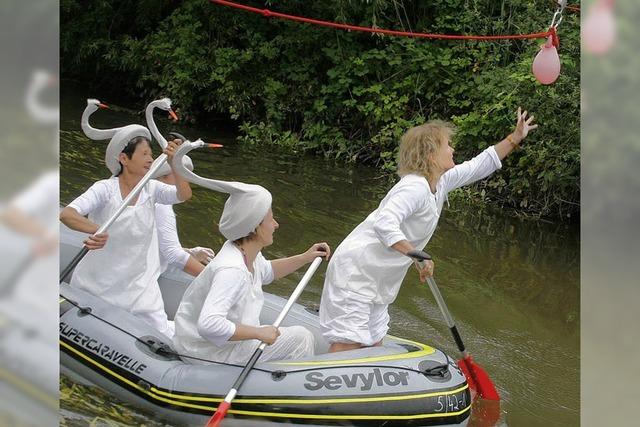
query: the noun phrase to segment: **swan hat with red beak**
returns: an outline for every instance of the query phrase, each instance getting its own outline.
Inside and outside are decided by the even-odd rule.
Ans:
[[[237,182],[232,182],[203,178],[188,170],[181,158],[194,148],[190,143],[183,143],[176,152],[174,156],[175,168],[176,173],[180,174],[185,180],[215,191],[230,194],[226,202],[219,223],[219,230],[226,239],[233,241],[247,236],[257,228],[263,220],[271,207],[272,201],[272,194],[262,186]]]
[[[106,106],[96,99],[87,99],[87,106],[82,114],[81,124],[82,130],[88,138],[95,140],[103,140],[110,139],[105,154],[105,163],[107,167],[113,175],[117,175],[121,170],[121,166],[119,160],[119,156],[130,141],[137,137],[143,137],[151,141],[153,140],[148,129],[141,125],[134,124],[112,129],[97,129],[92,127],[89,123],[89,116],[99,108],[103,108]]]

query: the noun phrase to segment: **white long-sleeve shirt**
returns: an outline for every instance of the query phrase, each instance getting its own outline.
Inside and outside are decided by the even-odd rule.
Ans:
[[[112,178],[101,180],[96,182],[87,190],[81,195],[71,202],[68,206],[74,208],[79,214],[84,216],[104,207],[113,197],[119,202],[123,201],[119,185],[119,181],[118,177],[110,177]],[[150,180],[142,189],[134,206],[139,206],[144,204],[151,196],[156,204],[169,205],[181,203],[177,196],[177,190],[175,186],[165,184],[155,180]]]
[[[378,304],[389,304],[395,300],[405,275],[412,262],[409,258],[390,247],[401,240],[408,240],[414,248],[422,250],[434,234],[448,192],[486,177],[502,166],[501,162],[494,148],[490,147],[474,158],[454,167],[441,176],[436,188],[436,192],[432,193],[425,177],[411,174],[405,176],[389,191],[376,210],[354,229],[338,247],[330,260],[325,278],[325,286],[337,287],[347,289],[360,295],[362,299]]]
[[[246,267],[242,252],[231,242],[227,240],[216,256],[191,284],[185,293],[175,316],[175,329],[174,343],[179,351],[193,356],[222,361],[235,359],[234,350],[239,341],[229,341],[235,332],[237,323],[251,326],[260,326],[259,317],[264,301],[262,286],[273,282],[274,274],[271,263],[258,253],[253,265],[253,275]]]
[[[178,236],[175,213],[171,205],[155,204],[156,228],[158,235],[158,241],[159,245],[161,266],[163,271],[167,269],[167,267],[171,266],[181,270],[185,267],[190,255],[182,246]]]

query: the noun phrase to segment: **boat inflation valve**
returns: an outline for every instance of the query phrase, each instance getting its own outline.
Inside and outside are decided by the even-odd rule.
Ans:
[[[451,379],[451,373],[448,364],[435,361],[431,360],[423,360],[419,365],[418,369],[428,378],[433,381],[438,382],[445,382]]]
[[[88,306],[86,307],[78,307],[79,316],[85,316],[91,314],[92,310],[90,306],[89,308]]]
[[[156,358],[160,358],[164,360],[179,360],[179,357],[171,347],[156,337],[152,336],[143,336],[136,342],[136,346],[144,352],[145,354],[153,356]]]
[[[276,370],[278,371],[273,371],[271,374],[272,380],[276,381],[280,381],[284,379],[286,377],[287,373],[287,372],[280,370]]]

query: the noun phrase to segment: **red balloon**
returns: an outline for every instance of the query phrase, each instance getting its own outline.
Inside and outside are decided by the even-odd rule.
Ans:
[[[545,44],[541,48],[540,52],[536,56],[533,63],[532,70],[534,75],[539,82],[546,85],[554,83],[557,79],[560,73],[561,66],[557,50],[552,41],[552,37],[550,36]]]

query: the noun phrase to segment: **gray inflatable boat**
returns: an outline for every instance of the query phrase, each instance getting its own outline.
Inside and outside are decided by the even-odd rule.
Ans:
[[[241,388],[224,422],[228,426],[301,425],[306,424],[332,426],[354,425],[371,426],[466,426],[471,410],[471,395],[467,384],[455,361],[440,351],[424,344],[391,336],[385,338],[382,346],[330,354],[326,353],[328,346],[320,332],[316,312],[296,303],[282,325],[303,325],[314,333],[316,340],[316,356],[303,359],[258,363]],[[132,315],[64,282],[60,287],[60,360],[62,372],[79,381],[91,383],[107,390],[122,399],[173,424],[202,426],[214,412],[243,368],[237,365],[214,363],[197,365],[174,351],[170,340]],[[167,311],[171,319],[192,276],[178,271],[169,271],[162,276],[160,282]],[[65,267],[79,249],[82,235],[61,227],[61,267]],[[272,324],[287,300],[265,293],[265,303],[261,316],[261,324]]]

